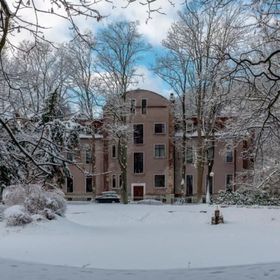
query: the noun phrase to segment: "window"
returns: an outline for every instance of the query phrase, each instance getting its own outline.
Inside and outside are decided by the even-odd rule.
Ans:
[[[137,100],[133,99],[131,101],[131,106],[130,110],[132,114],[135,114],[136,106],[136,101]]]
[[[133,126],[134,130],[134,144],[143,144],[143,124],[136,124]]]
[[[227,145],[226,148],[226,162],[229,163],[233,162],[233,150],[231,145]]]
[[[72,152],[67,152],[67,156],[66,154],[67,158],[67,160],[72,161],[73,161],[73,157],[74,159],[73,154]]]
[[[86,192],[92,192],[93,190],[93,184],[92,177],[86,177]]]
[[[194,159],[193,154],[193,147],[190,146],[186,148],[186,163],[191,164],[192,164],[194,160],[193,157]]]
[[[112,187],[113,189],[117,188],[117,186],[116,175],[112,175]]]
[[[85,153],[85,162],[88,164],[92,162],[92,157],[91,150],[86,150]]]
[[[233,189],[233,175],[231,174],[227,174],[226,177],[226,190],[228,191],[232,191]]]
[[[119,178],[119,187],[122,188],[123,183],[122,176],[120,173]]]
[[[134,173],[143,173],[143,156],[144,156],[142,152],[138,153],[134,153]]]
[[[73,191],[73,178],[71,177],[67,177],[66,183],[67,185],[67,191],[68,193],[72,193]]]
[[[155,187],[160,188],[164,188],[165,186],[165,175],[155,175],[154,179],[154,183]]]
[[[164,134],[165,132],[165,124],[163,123],[156,123],[154,126],[154,133],[157,134]]]
[[[192,196],[193,194],[193,175],[186,175],[186,196]]]
[[[244,169],[249,169],[249,160],[247,158],[243,158],[242,163],[243,170]]]
[[[117,153],[116,149],[116,145],[112,145],[112,158],[116,158],[116,153],[117,155],[116,151]]]
[[[154,154],[156,158],[164,158],[165,156],[165,145],[163,144],[156,144],[155,147],[155,152]]]
[[[146,99],[142,99],[141,104],[141,108],[142,114],[146,114],[147,112],[147,100]]]

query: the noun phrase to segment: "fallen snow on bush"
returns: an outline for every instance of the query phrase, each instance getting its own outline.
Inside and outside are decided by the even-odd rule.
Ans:
[[[10,206],[23,204],[24,201],[26,197],[26,192],[25,188],[21,185],[10,185],[12,186],[8,186],[3,190],[2,199],[5,205]]]
[[[66,210],[66,201],[64,198],[64,194],[61,190],[57,189],[54,189],[54,190],[46,192],[45,191],[46,201],[46,208],[50,209],[51,210],[56,214],[62,216],[65,214]]]
[[[31,215],[27,212],[23,206],[17,205],[13,205],[15,206],[8,207],[4,212],[4,216],[6,220],[7,225],[10,226],[15,226],[24,225],[29,223],[33,220],[32,219]]]
[[[66,203],[63,192],[59,190],[55,189],[50,190],[46,191],[40,185],[32,184],[27,185],[17,185],[9,186],[4,190],[3,197],[3,202],[8,206],[14,206],[10,209],[18,209],[18,213],[14,213],[13,217],[4,216],[9,226],[21,225],[32,222],[32,220],[37,221],[44,219],[52,220],[56,218],[56,215],[63,216],[66,210]]]
[[[0,204],[0,222],[3,220],[4,216],[4,210],[7,208],[5,206]]]

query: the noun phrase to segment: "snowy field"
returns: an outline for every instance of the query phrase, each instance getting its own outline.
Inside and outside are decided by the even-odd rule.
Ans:
[[[42,279],[96,279],[100,280],[111,279],[188,279],[192,280],[217,279],[280,279],[280,209],[256,208],[222,208],[225,224],[215,226],[210,224],[211,216],[215,208],[204,205],[195,205],[179,206],[165,205],[151,206],[145,205],[89,204],[69,204],[65,220],[61,218],[50,222],[42,222],[21,227],[6,227],[4,223],[0,221],[0,270],[6,272],[0,276],[0,280],[20,279],[25,280]]]

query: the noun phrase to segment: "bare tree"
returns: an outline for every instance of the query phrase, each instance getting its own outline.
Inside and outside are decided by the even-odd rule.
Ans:
[[[147,50],[148,47],[137,30],[137,23],[121,21],[110,25],[107,28],[100,30],[96,37],[97,44],[96,48],[99,72],[99,76],[103,84],[103,89],[106,96],[107,102],[104,113],[111,124],[109,125],[110,129],[109,133],[114,138],[117,143],[118,151],[118,161],[121,169],[122,183],[121,189],[122,193],[122,202],[128,203],[127,182],[127,147],[129,139],[129,112],[128,107],[131,105],[127,99],[127,92],[130,87],[135,84],[137,75],[136,70],[136,65],[141,53]]]
[[[29,49],[29,42],[25,42],[20,45],[23,50],[29,50],[27,53],[20,51],[5,59],[6,69],[8,77],[1,76],[1,82],[3,86],[3,91],[1,95],[1,101],[3,109],[0,113],[1,123],[1,133],[3,150],[2,158],[13,158],[10,165],[18,165],[22,167],[20,172],[11,179],[16,180],[22,179],[26,181],[39,180],[48,180],[60,172],[59,165],[63,167],[63,159],[62,152],[64,145],[69,141],[64,141],[65,133],[63,132],[64,124],[60,122],[65,116],[66,111],[64,95],[67,90],[67,76],[64,56],[61,50],[54,49],[45,43],[38,43],[35,48]],[[7,156],[9,146],[13,147]],[[18,164],[24,161],[24,164]],[[65,134],[69,134],[68,130]]]
[[[197,177],[197,200],[201,202],[203,190],[203,174],[206,161],[208,165],[208,178],[212,169],[214,157],[210,155],[214,148],[215,132],[219,129],[217,123],[217,118],[224,103],[228,92],[226,83],[223,79],[223,75],[228,72],[229,65],[224,54],[234,50],[239,43],[239,38],[244,35],[244,29],[241,28],[244,18],[244,14],[239,6],[221,1],[207,1],[198,6],[194,3],[186,4],[184,11],[179,13],[180,20],[172,25],[167,38],[163,43],[167,50],[167,55],[158,59],[156,73],[170,85],[173,91],[177,94],[182,112],[180,122],[183,133],[182,155],[182,182],[185,178],[187,131],[187,119],[194,115],[197,135],[196,159]],[[187,102],[192,105],[187,113],[186,107]]]
[[[279,169],[277,151],[279,148],[279,137],[280,117],[279,113],[280,81],[280,75],[279,68],[280,64],[279,35],[280,27],[279,14],[280,2],[276,0],[262,1],[252,0],[249,5],[245,1],[244,5],[250,13],[251,17],[250,22],[251,34],[246,46],[240,50],[238,55],[231,53],[227,53],[227,58],[234,67],[230,73],[231,88],[242,87],[242,91],[236,92],[234,106],[239,108],[239,113],[235,122],[229,125],[232,134],[245,135],[249,131],[253,132],[255,149],[251,155],[255,158],[255,162],[254,166],[255,170],[255,185],[260,185],[262,180],[265,180],[266,174],[275,174],[275,169]]]
[[[67,46],[68,60],[72,62],[69,67],[70,71],[69,77],[71,89],[68,93],[71,97],[72,104],[73,104],[77,111],[79,111],[78,118],[87,119],[87,129],[89,130],[92,137],[91,150],[91,158],[92,164],[91,173],[93,180],[93,198],[95,195],[96,187],[95,172],[96,168],[95,164],[96,160],[95,146],[96,146],[95,138],[97,133],[101,133],[96,124],[99,123],[101,116],[101,109],[104,104],[104,96],[102,96],[99,73],[96,67],[97,59],[94,50],[96,43],[90,31],[83,39],[76,35]]]
[[[7,137],[9,136],[23,154],[27,155],[33,163],[42,172],[47,171],[40,166],[37,161],[32,159],[32,155],[28,154],[25,148],[17,138],[10,126],[11,122],[6,120],[7,113],[11,117],[10,109],[14,104],[19,103],[20,98],[24,97],[23,100],[29,99],[25,109],[31,104],[38,108],[38,103],[31,101],[35,101],[33,92],[39,95],[46,93],[36,91],[31,81],[25,81],[26,89],[31,91],[26,94],[17,87],[14,87],[10,82],[11,77],[9,73],[9,64],[5,63],[5,56],[7,52],[18,50],[24,51],[22,57],[28,60],[29,51],[39,44],[44,41],[53,44],[45,36],[45,32],[51,27],[43,20],[44,16],[59,18],[65,22],[73,30],[75,34],[86,40],[79,26],[79,20],[82,18],[92,19],[98,22],[105,16],[100,13],[98,6],[99,3],[109,3],[112,7],[116,4],[108,0],[80,0],[76,1],[54,0],[48,0],[43,2],[40,0],[25,0],[27,1],[18,0],[14,1],[0,0],[0,55],[1,77],[2,82],[1,89],[3,89],[1,99],[5,93],[5,99],[7,96],[11,104],[7,104],[6,100],[1,100],[1,108],[0,117],[1,129],[4,129]],[[31,39],[32,43],[28,45],[29,49],[23,49],[14,43],[14,38],[18,38],[18,34],[26,33]],[[148,18],[155,12],[160,12],[160,7],[157,6],[158,2],[149,0],[136,3],[139,5],[143,5],[147,8]],[[132,5],[132,1],[128,0],[117,5],[124,8],[128,5]],[[27,77],[22,73],[17,72],[17,78],[20,74],[22,80],[25,79],[31,80]],[[10,93],[11,90],[18,90],[18,94],[14,94],[12,99]],[[52,92],[61,88],[56,88],[48,89],[48,93]],[[38,140],[34,139],[34,145]],[[122,83],[126,84],[127,80]]]
[[[186,174],[186,161],[187,139],[187,121],[191,116],[191,108],[188,103],[189,99],[187,95],[190,91],[190,86],[189,82],[191,79],[191,60],[188,55],[187,51],[184,50],[181,45],[173,36],[176,31],[174,25],[170,30],[167,39],[163,41],[163,45],[167,51],[165,55],[157,58],[156,65],[154,68],[154,72],[169,85],[176,95],[179,110],[176,110],[177,130],[182,131],[182,140],[179,145],[180,149],[181,167],[181,193],[183,197],[185,194],[185,187],[184,189]]]

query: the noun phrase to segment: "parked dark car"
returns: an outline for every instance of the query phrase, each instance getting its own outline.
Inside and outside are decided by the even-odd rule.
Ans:
[[[101,203],[120,203],[120,198],[115,191],[105,191],[104,193],[103,191],[101,195],[96,197],[95,200],[96,202]]]

